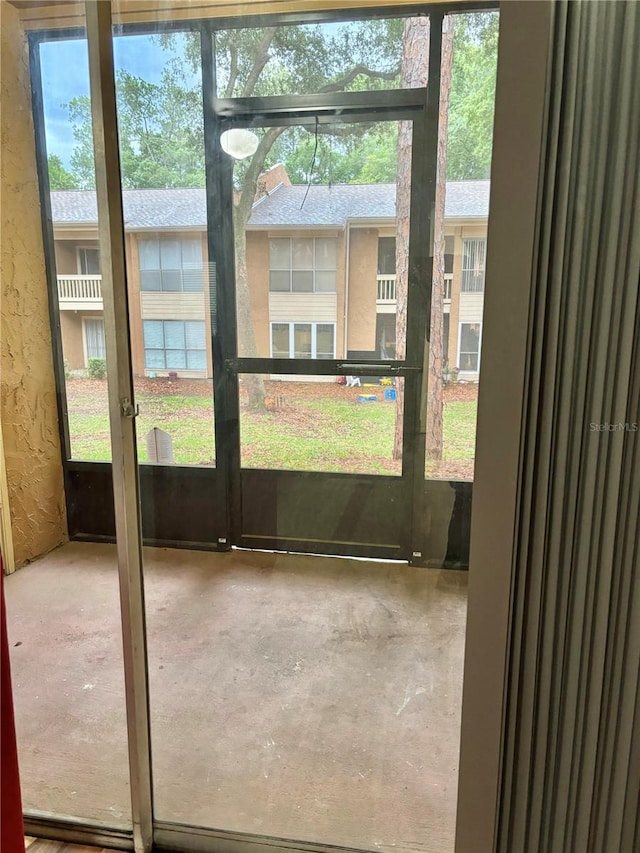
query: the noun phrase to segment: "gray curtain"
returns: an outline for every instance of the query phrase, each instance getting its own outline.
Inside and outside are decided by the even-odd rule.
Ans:
[[[515,578],[498,847],[504,853],[610,853],[639,851],[638,800],[640,785],[640,586],[639,582],[640,476],[640,318],[638,294],[640,274],[640,2],[570,2],[559,0],[554,5],[553,37],[548,75],[548,108],[542,183],[539,198],[539,229],[531,311],[528,394],[523,435],[518,537],[514,569]]]

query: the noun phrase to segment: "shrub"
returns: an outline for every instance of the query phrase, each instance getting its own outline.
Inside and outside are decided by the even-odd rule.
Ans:
[[[88,361],[88,374],[91,379],[105,379],[107,374],[106,365],[106,359],[102,358],[90,358]]]

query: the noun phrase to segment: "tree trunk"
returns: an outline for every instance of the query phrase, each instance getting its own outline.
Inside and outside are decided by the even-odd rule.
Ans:
[[[411,184],[412,123],[403,121],[399,123],[397,151],[396,220],[396,359],[403,359],[406,353],[407,306]],[[428,79],[429,45],[430,23],[428,17],[407,19],[404,26],[401,88],[426,87]],[[396,418],[393,457],[399,460],[402,456],[403,443],[402,439],[404,398],[404,383],[400,382],[397,389]]]
[[[443,371],[445,358],[443,336],[444,296],[445,227],[446,176],[449,102],[452,75],[453,53],[454,16],[448,14],[443,21],[441,63],[441,80],[439,110],[439,125],[436,176],[436,189],[434,223],[434,257],[429,352],[429,372],[427,390],[426,433],[426,456],[428,461],[441,461],[443,456]]]
[[[236,216],[235,239],[236,285],[238,353],[239,357],[257,357],[258,353],[252,316],[246,258],[246,224],[241,216]],[[265,389],[261,374],[246,374],[243,381],[248,394],[248,404],[253,410],[265,411]]]
[[[246,229],[256,195],[259,177],[263,170],[269,150],[284,128],[269,128],[262,138],[259,145],[250,162],[242,189],[236,198],[233,211],[235,243],[236,285],[238,353],[242,357],[257,357],[259,353],[257,348],[251,308],[250,289],[247,270],[246,243]],[[249,406],[255,410],[265,411],[265,390],[262,376],[258,374],[246,374],[244,384],[247,389]]]
[[[449,96],[451,84],[453,49],[453,16],[445,16],[443,25],[438,149],[436,179],[436,201],[434,219],[433,273],[429,343],[429,366],[426,423],[426,453],[429,460],[441,460],[443,446],[443,355],[444,253],[445,246],[444,217],[446,186],[446,158]],[[404,358],[406,351],[409,229],[411,166],[411,123],[401,121],[398,136],[396,267],[396,346],[397,358]],[[429,50],[429,19],[416,18],[405,21],[401,87],[426,87],[428,80]],[[396,409],[396,421],[393,456],[399,460],[402,455],[402,438],[404,390],[402,384],[398,389]]]

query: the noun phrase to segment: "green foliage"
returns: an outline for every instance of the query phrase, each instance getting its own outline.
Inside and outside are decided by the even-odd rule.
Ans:
[[[71,156],[71,170],[80,189],[91,189],[95,187],[95,171],[93,151],[92,123],[91,118],[91,104],[89,96],[78,96],[65,105],[68,111],[70,120],[73,126],[73,133],[76,144]]]
[[[78,189],[78,182],[75,175],[64,167],[63,163],[60,156],[51,154],[48,158],[48,167],[50,190],[73,190]]]
[[[293,183],[308,183],[322,185],[337,184],[394,183],[396,179],[396,162],[397,124],[392,122],[382,124],[349,125],[334,134],[322,128],[319,134],[315,164],[311,171],[315,144],[314,131],[298,128],[289,129],[276,141],[267,159],[266,166],[282,161]]]
[[[447,176],[449,180],[487,179],[490,175],[498,41],[499,16],[497,12],[457,14],[454,35],[454,54],[449,116],[447,155]]]
[[[397,87],[402,51],[402,19],[356,22],[326,29],[316,25],[220,31],[216,35],[218,94],[222,96],[294,94],[335,91],[358,91]],[[160,83],[155,84],[122,70],[116,75],[123,178],[125,188],[204,186],[204,153],[199,36],[170,34],[157,37],[158,48],[181,52],[166,61]],[[488,178],[490,169],[498,30],[497,12],[456,14],[448,147],[447,178],[453,180]],[[380,124],[321,127],[313,173],[310,168],[315,144],[313,129],[292,128],[254,157],[262,159],[261,169],[282,161],[295,184],[395,182],[397,123]],[[52,188],[92,188],[95,182],[89,98],[83,96],[72,99],[67,106],[76,142],[68,172],[58,157],[51,156]],[[237,190],[253,180],[250,160],[236,167]]]
[[[387,87],[397,81],[402,54],[402,20],[395,19],[356,22],[329,28],[316,25],[293,26],[223,31],[216,33],[218,93],[224,97],[248,95],[262,96],[312,93],[323,91],[339,91]],[[256,78],[255,73],[259,67],[261,71]]]
[[[107,372],[106,359],[102,358],[90,358],[88,361],[88,376],[92,379],[102,380],[106,378]]]
[[[198,88],[189,85],[187,78],[179,63],[171,61],[163,70],[161,84],[152,84],[125,71],[119,71],[117,75],[117,90],[122,174],[124,188],[195,187],[204,185],[204,138],[201,94]],[[71,100],[67,105],[76,143],[71,160],[73,174],[80,188],[94,188],[95,182],[90,100],[86,95]]]

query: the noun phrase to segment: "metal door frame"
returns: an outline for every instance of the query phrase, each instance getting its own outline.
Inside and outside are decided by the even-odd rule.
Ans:
[[[427,89],[405,89],[376,92],[218,99],[216,93],[214,27],[204,26],[201,33],[205,119],[205,150],[207,173],[210,260],[216,285],[217,309],[212,315],[214,357],[222,367],[215,372],[216,444],[227,487],[230,544],[242,546],[394,558],[420,562],[424,508],[426,378],[433,265],[432,240],[435,199],[443,10],[431,11],[429,73]],[[338,122],[409,120],[413,123],[406,349],[406,360],[377,360],[357,365],[345,359],[311,360],[238,357],[237,344],[234,232],[232,215],[232,159],[223,152],[218,140],[222,132],[232,128],[305,126]],[[242,529],[242,471],[240,456],[240,420],[238,378],[240,373],[280,373],[301,375],[392,375],[404,378],[403,454],[401,476],[264,471],[280,479],[290,474],[312,483],[336,477],[375,487],[386,481],[402,484],[406,506],[407,528],[397,534],[398,547],[297,539],[282,540],[278,536],[250,537]]]
[[[356,108],[362,117],[368,109],[372,118],[380,117],[379,107],[391,118],[389,92],[358,92],[356,106],[352,94],[341,94],[218,101],[215,110],[209,108],[215,98],[213,41],[211,37],[217,30],[272,25],[312,24],[429,15],[432,21],[431,34],[439,32],[441,19],[448,14],[496,10],[497,0],[462,2],[451,1],[440,4],[419,3],[403,5],[333,9],[324,11],[266,14],[117,24],[116,36],[186,32],[199,34],[202,46],[203,96],[206,139],[214,139],[217,123],[239,118],[243,110],[268,107],[278,112],[278,124],[290,106],[308,111],[319,106],[326,112],[332,106]],[[216,411],[216,467],[170,466],[144,463],[140,467],[143,540],[145,544],[189,549],[228,550],[232,539],[230,512],[234,499],[234,488],[225,472],[235,451],[227,439],[229,423],[228,381],[221,375],[213,380]],[[115,519],[112,505],[102,498],[114,488],[112,463],[87,461],[71,458],[64,369],[61,344],[54,247],[46,156],[39,46],[42,42],[86,37],[85,30],[76,24],[65,28],[33,30],[29,33],[32,97],[48,287],[62,460],[70,539],[86,541],[115,542]],[[426,479],[417,457],[414,461],[413,505],[407,512],[413,518],[410,546],[405,547],[405,558],[426,566],[429,553],[423,553],[428,539],[424,510],[438,482]],[[432,210],[427,198],[435,199],[435,148],[424,143],[425,157],[414,158],[414,163],[423,173],[420,211],[411,213],[412,226],[429,221],[422,233],[430,235]],[[216,147],[206,142],[205,156],[209,237],[210,274],[212,290],[216,282],[216,250],[211,237],[219,214],[213,201],[217,192]],[[212,336],[211,349],[218,364],[224,364],[223,342],[225,321],[232,313],[220,292],[211,304]],[[431,52],[430,84],[422,130],[425,138],[437,138],[439,90],[435,92],[439,66]],[[418,404],[404,423],[414,422],[414,435],[420,436],[415,451],[422,453],[426,389],[423,381]],[[392,94],[399,111],[410,110],[417,90],[395,90]],[[470,501],[471,483],[448,480],[449,484]],[[176,507],[171,498],[178,488],[188,499]],[[443,567],[462,567],[456,554],[445,559]],[[363,482],[380,482],[380,476],[363,475]],[[357,552],[361,556],[385,556],[374,550]],[[418,318],[415,310],[409,310],[409,324]],[[223,321],[220,333],[216,329],[217,317]],[[455,535],[467,535],[458,524]],[[418,362],[426,377],[425,359]],[[296,472],[311,479],[314,472]],[[260,547],[252,542],[242,542],[248,547]],[[425,242],[419,250],[428,256]],[[409,392],[414,379],[408,378]]]

